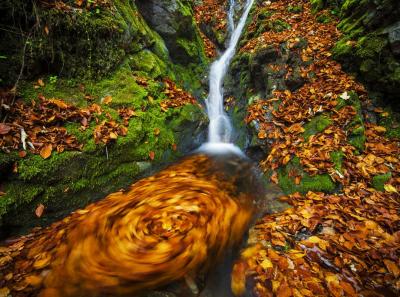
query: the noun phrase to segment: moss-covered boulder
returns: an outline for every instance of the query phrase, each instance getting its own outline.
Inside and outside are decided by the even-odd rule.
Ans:
[[[179,0],[138,0],[137,3],[139,10],[149,24],[157,33],[161,35],[165,42],[169,51],[170,56],[174,62],[186,65],[190,63],[202,63],[205,59],[204,51],[201,46],[202,42],[193,17],[193,13],[190,5],[189,4]]]
[[[396,0],[367,0],[363,1],[347,0],[339,4],[341,21],[337,27],[345,34],[333,49],[334,57],[341,62],[346,69],[357,74],[359,79],[363,81],[371,90],[377,93],[377,97],[381,97],[394,107],[398,107],[398,91],[400,87],[400,25],[398,21],[400,17],[400,2]]]
[[[202,41],[192,15],[191,5],[186,1],[166,1],[136,6],[139,1],[116,0],[112,1],[80,1],[64,0],[55,2],[29,1],[3,1],[0,5],[0,11],[3,17],[0,24],[10,26],[14,29],[0,32],[0,78],[3,85],[14,85],[18,77],[17,96],[28,105],[40,98],[57,98],[77,107],[84,108],[94,103],[102,107],[102,114],[90,122],[84,130],[78,122],[59,123],[84,146],[81,151],[54,152],[47,160],[30,152],[22,158],[15,152],[0,152],[0,188],[6,194],[0,197],[0,237],[24,231],[33,226],[47,224],[78,208],[132,183],[139,178],[174,160],[197,147],[204,141],[208,118],[200,104],[180,104],[174,108],[162,108],[162,102],[170,99],[165,91],[167,87],[164,78],[175,81],[178,88],[187,89],[200,99],[205,95],[202,80],[207,66]],[[118,110],[122,108],[134,109],[134,115],[126,124],[127,132],[110,143],[96,143],[93,136],[97,125],[103,121],[113,121],[122,126]],[[161,16],[156,10],[145,11],[143,7],[150,4],[169,6]],[[35,216],[34,210],[40,203],[45,206],[44,215],[39,218]],[[168,30],[164,32],[161,24],[155,25],[155,20],[162,22]],[[104,98],[109,98],[108,104],[103,104]],[[17,27],[21,34],[14,34]]]

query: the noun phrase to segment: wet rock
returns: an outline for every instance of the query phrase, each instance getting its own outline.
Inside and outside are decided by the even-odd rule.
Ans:
[[[400,55],[400,22],[398,22],[389,28],[388,33],[389,41],[392,51],[395,55]]]
[[[200,41],[199,34],[192,16],[190,7],[178,0],[141,0],[136,2],[141,13],[152,29],[159,33],[166,43],[170,55],[173,61],[184,65],[195,62],[201,62],[204,58],[201,49],[202,47]]]

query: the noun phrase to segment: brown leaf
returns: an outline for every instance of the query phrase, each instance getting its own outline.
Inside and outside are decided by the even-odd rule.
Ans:
[[[11,129],[11,127],[6,124],[2,123],[0,123],[0,135],[4,135],[8,133]]]
[[[45,145],[44,145],[40,151],[40,155],[43,159],[47,159],[48,158],[51,156],[52,150],[53,148],[51,144],[47,144]]]
[[[177,146],[174,142],[174,144],[172,144],[172,150],[175,151],[177,150]]]
[[[44,27],[44,30],[47,36],[48,34],[49,36],[49,29],[47,25]]]
[[[18,153],[19,157],[23,158],[27,155],[26,151],[19,151]]]
[[[39,219],[42,215],[45,207],[43,204],[39,204],[35,210],[35,214]]]
[[[37,81],[39,85],[39,86],[44,87],[45,85],[42,79],[38,79],[38,81]]]

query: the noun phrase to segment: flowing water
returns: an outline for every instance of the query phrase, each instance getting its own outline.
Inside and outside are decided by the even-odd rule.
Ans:
[[[230,37],[227,49],[225,51],[211,66],[209,78],[209,95],[206,101],[208,115],[210,120],[208,141],[211,143],[229,143],[231,140],[232,126],[229,118],[224,110],[223,93],[223,82],[231,61],[235,53],[236,47],[246,22],[248,15],[255,0],[247,0],[241,17],[239,21],[235,26],[234,19],[236,0],[230,0],[230,7],[228,13],[228,28],[230,31]]]

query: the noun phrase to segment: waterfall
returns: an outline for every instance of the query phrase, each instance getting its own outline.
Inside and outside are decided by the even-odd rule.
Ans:
[[[230,32],[230,37],[227,49],[225,51],[211,66],[209,78],[209,94],[206,103],[208,116],[210,121],[209,126],[209,134],[208,139],[209,143],[229,143],[231,140],[232,126],[229,118],[224,110],[223,101],[223,82],[230,63],[235,53],[235,50],[243,29],[254,0],[247,0],[243,13],[237,25],[234,24],[235,0],[229,0],[230,6],[228,13],[228,28]]]

